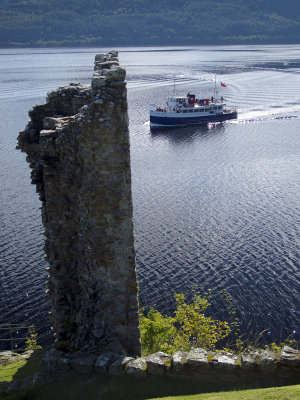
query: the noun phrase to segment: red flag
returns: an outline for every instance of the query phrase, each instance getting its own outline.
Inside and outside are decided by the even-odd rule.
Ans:
[[[227,87],[227,85],[222,82],[221,83],[222,88],[223,87]]]

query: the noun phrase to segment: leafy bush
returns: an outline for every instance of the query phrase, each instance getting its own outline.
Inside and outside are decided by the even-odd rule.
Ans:
[[[37,338],[38,334],[36,333],[34,325],[30,325],[28,329],[28,334],[27,338],[25,342],[25,349],[28,350],[37,350],[42,348],[37,342]]]
[[[224,321],[215,320],[209,316],[205,316],[205,312],[210,305],[207,295],[202,297],[197,292],[193,297],[193,301],[188,305],[183,294],[175,294],[177,306],[173,317],[166,316],[151,307],[147,315],[141,315],[140,319],[142,348],[145,355],[159,351],[165,351],[171,353],[180,350],[188,351],[192,347],[200,347],[209,350],[215,350],[217,343],[228,336],[231,331],[229,323]]]
[[[174,318],[165,316],[158,311],[151,307],[146,317],[142,315],[140,319],[141,333],[141,337],[143,353],[149,354],[154,353],[158,351],[163,351],[168,352],[172,350],[172,339],[176,336],[177,331],[174,325]]]

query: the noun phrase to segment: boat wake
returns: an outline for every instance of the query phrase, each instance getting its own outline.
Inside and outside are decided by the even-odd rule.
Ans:
[[[276,120],[295,119],[300,118],[300,104],[292,107],[281,107],[275,106],[268,110],[257,110],[245,112],[239,112],[239,116],[237,120],[233,121],[230,121],[230,123],[254,123],[268,120]]]

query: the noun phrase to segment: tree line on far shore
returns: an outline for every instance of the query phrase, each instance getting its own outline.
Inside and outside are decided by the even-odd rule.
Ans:
[[[299,42],[300,32],[300,3],[293,0],[280,1],[276,0],[142,0],[49,0],[0,0],[0,47],[23,46],[86,46],[139,45],[179,45],[244,44],[277,43],[286,44]]]

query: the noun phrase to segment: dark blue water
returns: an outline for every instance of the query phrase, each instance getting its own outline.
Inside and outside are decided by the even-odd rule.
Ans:
[[[291,335],[297,338],[300,327],[300,279],[299,261],[300,201],[300,46],[234,46],[228,47],[158,48],[122,48],[119,55],[121,63],[127,68],[135,233],[141,305],[152,305],[167,314],[174,306],[174,293],[183,292],[189,297],[195,284],[203,291],[213,289],[212,313],[219,318],[227,318],[226,307],[218,292],[224,288],[232,297],[245,330],[249,321],[257,332],[267,328],[271,339]],[[43,258],[43,239],[38,197],[30,180],[30,171],[24,155],[15,149],[18,132],[26,126],[28,110],[35,104],[44,102],[47,90],[73,82],[89,83],[92,75],[94,55],[102,49],[36,49],[8,50],[0,50],[0,199],[1,203],[0,216],[0,322],[34,322],[39,329],[41,338],[46,342],[48,329],[45,262]],[[174,90],[173,82],[176,78],[176,94],[183,95],[190,91],[201,97],[209,97],[213,94],[215,74],[219,91],[229,105],[238,105],[239,120],[215,125],[150,131],[148,109],[150,103],[163,104]],[[227,88],[221,88],[220,81],[227,83]]]

